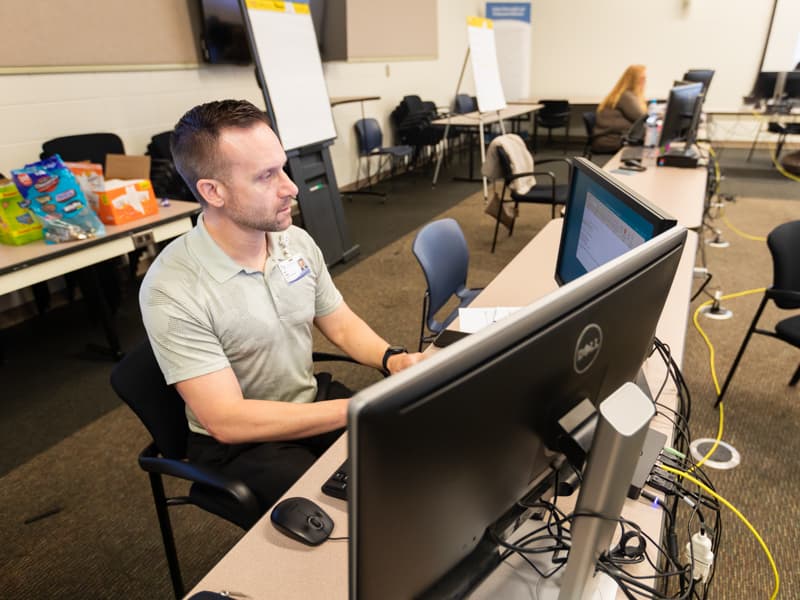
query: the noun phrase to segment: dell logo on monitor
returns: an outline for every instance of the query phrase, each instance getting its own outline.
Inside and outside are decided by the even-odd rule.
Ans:
[[[586,326],[581,333],[576,344],[574,360],[574,368],[577,373],[582,373],[589,369],[599,354],[602,344],[603,335],[600,327],[593,323]]]

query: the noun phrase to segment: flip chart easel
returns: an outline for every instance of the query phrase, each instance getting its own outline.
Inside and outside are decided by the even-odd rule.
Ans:
[[[358,246],[352,243],[345,219],[329,149],[336,135],[332,113],[316,37],[308,3],[275,0],[239,0],[244,23],[247,30],[259,85],[262,91],[270,120],[286,151],[290,175],[298,187],[297,199],[303,219],[303,225],[321,249],[328,265],[347,260],[358,253]]]
[[[486,158],[486,151],[483,114],[492,112],[496,112],[502,133],[506,134],[500,111],[507,107],[500,78],[495,43],[493,24],[491,20],[478,17],[467,17],[467,27],[469,44],[456,87],[455,96],[459,93],[467,63],[471,59],[478,106],[477,116],[480,140],[481,162],[482,167]],[[439,153],[433,181],[433,186],[437,182],[443,153]],[[482,176],[484,199],[488,199],[488,189],[487,178]],[[450,125],[450,114],[448,118],[443,139],[447,141]]]

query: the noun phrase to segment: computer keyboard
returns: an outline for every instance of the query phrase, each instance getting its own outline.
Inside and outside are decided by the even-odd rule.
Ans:
[[[347,500],[347,490],[349,475],[349,462],[345,461],[329,478],[322,486],[322,491],[326,494],[340,499]]]

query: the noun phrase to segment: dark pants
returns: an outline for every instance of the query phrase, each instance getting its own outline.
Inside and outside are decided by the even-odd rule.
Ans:
[[[252,490],[264,512],[311,466],[344,431],[344,428],[302,439],[274,442],[231,444],[224,444],[207,435],[190,432],[187,443],[187,456],[192,462],[209,465],[234,478],[241,480]],[[353,392],[337,381],[320,381],[317,401],[329,399],[350,397]]]

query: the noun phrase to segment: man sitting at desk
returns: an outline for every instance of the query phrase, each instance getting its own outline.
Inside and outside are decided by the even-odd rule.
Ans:
[[[312,368],[312,323],[339,348],[361,363],[395,373],[420,361],[422,355],[389,345],[347,306],[329,275],[320,249],[306,231],[291,225],[291,202],[299,190],[283,169],[287,157],[265,114],[247,101],[224,100],[197,106],[181,117],[172,134],[171,146],[176,167],[203,207],[196,227],[163,250],[149,269],[140,290],[140,305],[149,340],[168,384],[173,384],[184,400],[189,424],[188,457],[195,462],[210,464],[247,483],[265,511],[294,482],[338,436],[346,424],[347,396],[344,386],[333,386],[331,400],[316,403],[317,385]]]

